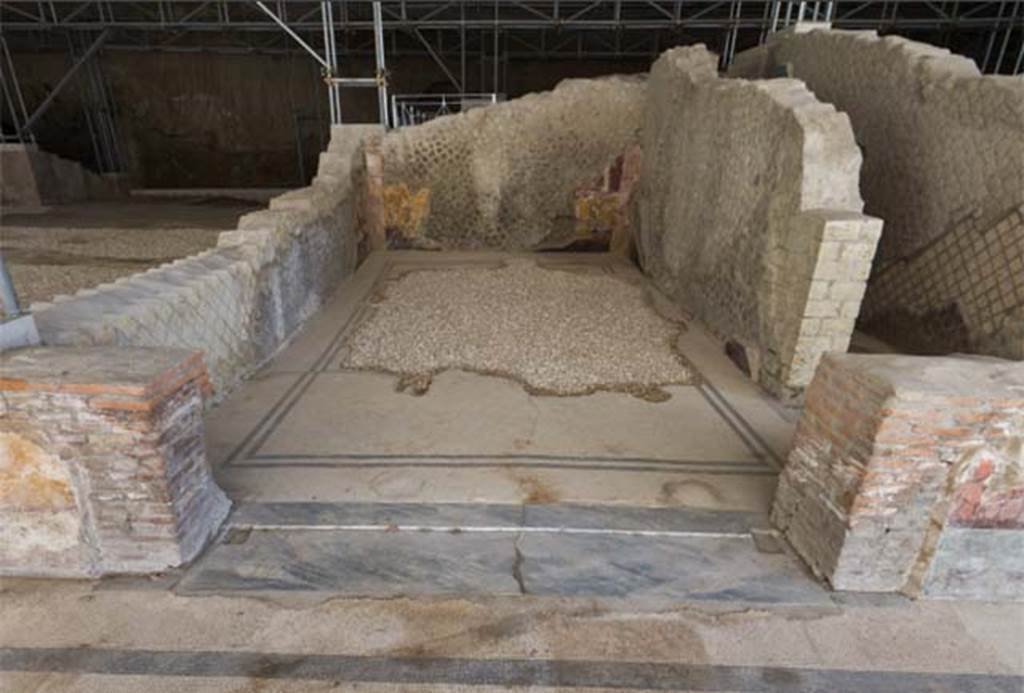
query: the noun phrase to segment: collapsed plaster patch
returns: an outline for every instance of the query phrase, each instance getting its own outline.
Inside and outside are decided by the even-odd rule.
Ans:
[[[602,390],[626,391],[650,399],[667,399],[659,387],[692,383],[694,375],[673,348],[682,326],[662,318],[649,304],[642,286],[608,275],[571,272],[542,268],[530,259],[516,259],[499,268],[467,268],[419,271],[407,274],[388,286],[372,314],[358,326],[343,350],[341,367],[381,370],[403,376],[400,381],[419,393],[425,392],[431,374],[452,368],[507,377],[521,382],[533,394],[580,395]]]
[[[28,439],[15,433],[0,432],[0,545],[3,549],[0,554],[12,558],[32,555],[38,552],[59,552],[75,547],[79,542],[80,521],[69,472],[59,459]]]
[[[51,511],[67,509],[75,506],[70,477],[63,465],[59,460],[28,439],[14,433],[0,432],[0,507],[37,511]]]

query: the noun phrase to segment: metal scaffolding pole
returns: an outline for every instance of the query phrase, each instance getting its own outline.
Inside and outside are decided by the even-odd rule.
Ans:
[[[328,84],[329,98],[333,105],[333,114],[332,125],[339,125],[343,122],[342,117],[342,106],[340,85],[332,80],[338,74],[338,59],[333,2],[326,1],[326,35],[325,50],[328,62],[330,66],[328,70]]]
[[[109,29],[105,29],[79,59],[75,61],[70,69],[24,123],[18,133],[23,136],[26,132],[30,132],[33,125],[47,110],[62,90],[72,79],[80,68],[97,52],[109,35]]]
[[[385,61],[383,27],[381,5],[380,1],[374,1],[373,6],[376,74],[380,123],[385,129],[389,128],[387,75]]]
[[[308,53],[322,65],[326,70],[330,71],[332,66],[323,58],[305,41],[270,9],[265,4],[262,0],[253,0],[254,4],[258,7],[276,24],[282,29],[297,43]]]
[[[1011,11],[1010,20],[1007,24],[1004,37],[997,57],[993,68],[992,73],[997,74],[1001,71],[1003,62],[1010,40],[1012,32],[1016,23],[1014,20],[1016,18],[1020,8],[1019,4],[1015,4]],[[1022,41],[1024,41],[1024,35],[1022,35]],[[1021,31],[1024,32],[1024,27]]]
[[[0,47],[2,51],[4,62],[4,69],[0,71],[0,80],[12,118],[12,123],[15,129],[15,136],[19,141],[23,142],[20,123],[28,121],[28,115],[16,72],[5,37],[0,33]],[[30,142],[35,143],[34,133],[28,132]],[[10,85],[6,84],[8,74],[10,79]]]
[[[331,35],[333,32],[333,24],[331,20],[331,10],[329,2],[321,2],[321,11],[325,52],[330,64],[330,53]],[[330,117],[330,124],[335,125],[340,123],[340,117],[336,96],[336,92],[338,88],[335,84],[328,82],[328,97]]]

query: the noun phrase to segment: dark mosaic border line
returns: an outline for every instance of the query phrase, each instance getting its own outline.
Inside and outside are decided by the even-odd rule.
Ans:
[[[853,670],[817,668],[741,666],[628,661],[355,656],[349,655],[302,655],[260,652],[200,651],[94,648],[0,648],[0,671],[112,675],[202,677],[246,677],[279,680],[302,680],[373,683],[482,686],[594,687],[627,690],[754,691],[790,691],[918,693],[928,692],[1019,693],[1024,682],[1024,676]]]
[[[244,460],[272,458],[258,454],[260,450],[306,393],[320,374],[326,371],[342,346],[347,331],[360,319],[367,309],[367,299],[375,294],[381,284],[397,268],[447,269],[476,264],[468,259],[444,263],[422,263],[413,258],[389,258],[382,265],[375,280],[360,298],[349,316],[335,334],[312,366],[289,387],[226,458],[222,466],[240,468],[270,468],[286,465],[269,463],[254,464],[236,461],[247,451]],[[741,440],[754,456],[757,462],[767,462],[774,468],[771,473],[781,468],[782,462],[756,431],[692,362],[689,366],[697,377],[697,389],[715,412]],[[303,455],[275,455],[277,459],[304,460],[287,464],[291,466],[319,467],[376,466],[369,463],[364,464],[308,462],[311,458],[348,459],[348,455],[315,456]],[[530,464],[517,462],[516,466],[550,466],[551,462]],[[606,262],[595,264],[612,273],[616,269]],[[374,458],[392,459],[388,456],[375,454]],[[636,471],[659,471],[652,469],[636,469]],[[418,457],[404,454],[402,459]],[[432,457],[447,458],[456,457],[442,455]],[[557,460],[560,456],[542,456]],[[501,456],[472,456],[478,458]]]

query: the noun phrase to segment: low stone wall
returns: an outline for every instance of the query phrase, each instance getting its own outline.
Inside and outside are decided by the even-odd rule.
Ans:
[[[1017,230],[1009,247],[993,246],[985,237],[1024,203],[1024,80],[1011,76],[982,75],[973,61],[940,48],[894,36],[880,37],[874,32],[829,31],[826,26],[804,27],[772,35],[767,45],[739,54],[729,75],[764,78],[782,72],[804,81],[817,97],[848,113],[865,158],[861,180],[866,211],[885,220],[873,280],[887,282],[890,290],[869,292],[864,307],[873,315],[887,314],[906,323],[903,331],[885,336],[910,349],[921,330],[934,333],[930,351],[952,352],[966,345],[981,353],[1024,358],[1019,336],[984,332],[993,322],[985,314],[1002,302],[974,301],[959,280],[960,268],[966,265],[999,265],[1010,262],[1024,232]],[[955,243],[943,251],[944,261],[934,276],[911,271],[914,281],[898,281],[899,292],[893,291],[891,265],[901,266],[950,233],[961,238],[965,223],[971,228],[971,242]],[[959,330],[945,331],[936,322],[959,322]],[[936,291],[925,284],[928,279],[951,288]],[[1020,320],[1006,319],[1002,329],[1015,330]],[[1023,304],[1018,299],[1012,308],[1020,313]]]
[[[108,348],[36,348],[3,354],[0,363],[0,574],[90,577],[106,574],[152,572],[184,564],[196,556],[227,516],[230,503],[213,479],[203,445],[203,395],[210,388],[200,355],[179,350]]]
[[[222,397],[244,376],[273,355],[317,309],[343,278],[356,268],[361,240],[356,226],[350,175],[352,164],[361,160],[359,142],[370,133],[357,125],[353,130],[338,128],[332,135],[332,148],[320,159],[322,172],[311,187],[286,193],[271,202],[270,209],[242,216],[237,230],[221,233],[217,248],[117,281],[31,307],[44,345],[99,345],[173,347],[203,350],[217,398]]]
[[[1024,599],[1024,366],[999,359],[846,354],[825,356],[809,389],[789,460],[780,478],[771,518],[800,555],[838,590],[899,591],[911,594]]]
[[[616,203],[622,196],[606,196],[597,204],[582,191],[622,192],[619,184],[627,148],[636,143],[646,89],[641,77],[608,77],[588,80],[566,80],[551,92],[532,94],[511,101],[392,131],[383,138],[371,182],[380,188],[371,195],[382,211],[370,215],[380,227],[378,232],[392,247],[534,249],[564,246],[597,233],[609,233],[616,222]]]
[[[656,283],[723,338],[743,345],[755,378],[777,396],[797,397],[808,384],[822,352],[847,350],[882,223],[859,213],[862,205],[858,191],[859,155],[847,117],[819,101],[797,80],[779,79],[759,82],[718,78],[715,57],[701,46],[668,50],[655,64],[650,75],[642,136],[642,166],[634,213],[640,264]]]
[[[124,179],[117,175],[100,175],[85,169],[78,163],[40,150],[34,145],[0,143],[0,204],[9,207],[36,207],[44,205],[117,197],[127,192]]]

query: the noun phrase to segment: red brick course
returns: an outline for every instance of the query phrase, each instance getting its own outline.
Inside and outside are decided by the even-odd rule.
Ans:
[[[225,516],[230,504],[213,479],[205,453],[202,422],[203,400],[209,393],[209,383],[200,353],[179,350],[102,347],[96,348],[39,348],[4,354],[0,363],[4,376],[0,381],[4,410],[0,422],[1,444],[24,446],[26,440],[36,451],[37,465],[62,466],[75,500],[55,536],[52,519],[31,511],[27,501],[6,502],[0,497],[0,524],[13,528],[9,541],[0,541],[0,574],[67,575],[95,575],[113,572],[148,572],[187,562],[197,553]]]
[[[945,525],[980,528],[1024,528],[1024,480],[1019,475],[1019,451],[1024,428],[1024,365],[996,360],[894,356],[830,355],[823,359],[810,386],[788,464],[781,477],[772,517],[810,566],[839,589],[908,590],[914,573],[927,567],[929,545]],[[978,461],[978,450],[991,451]]]

